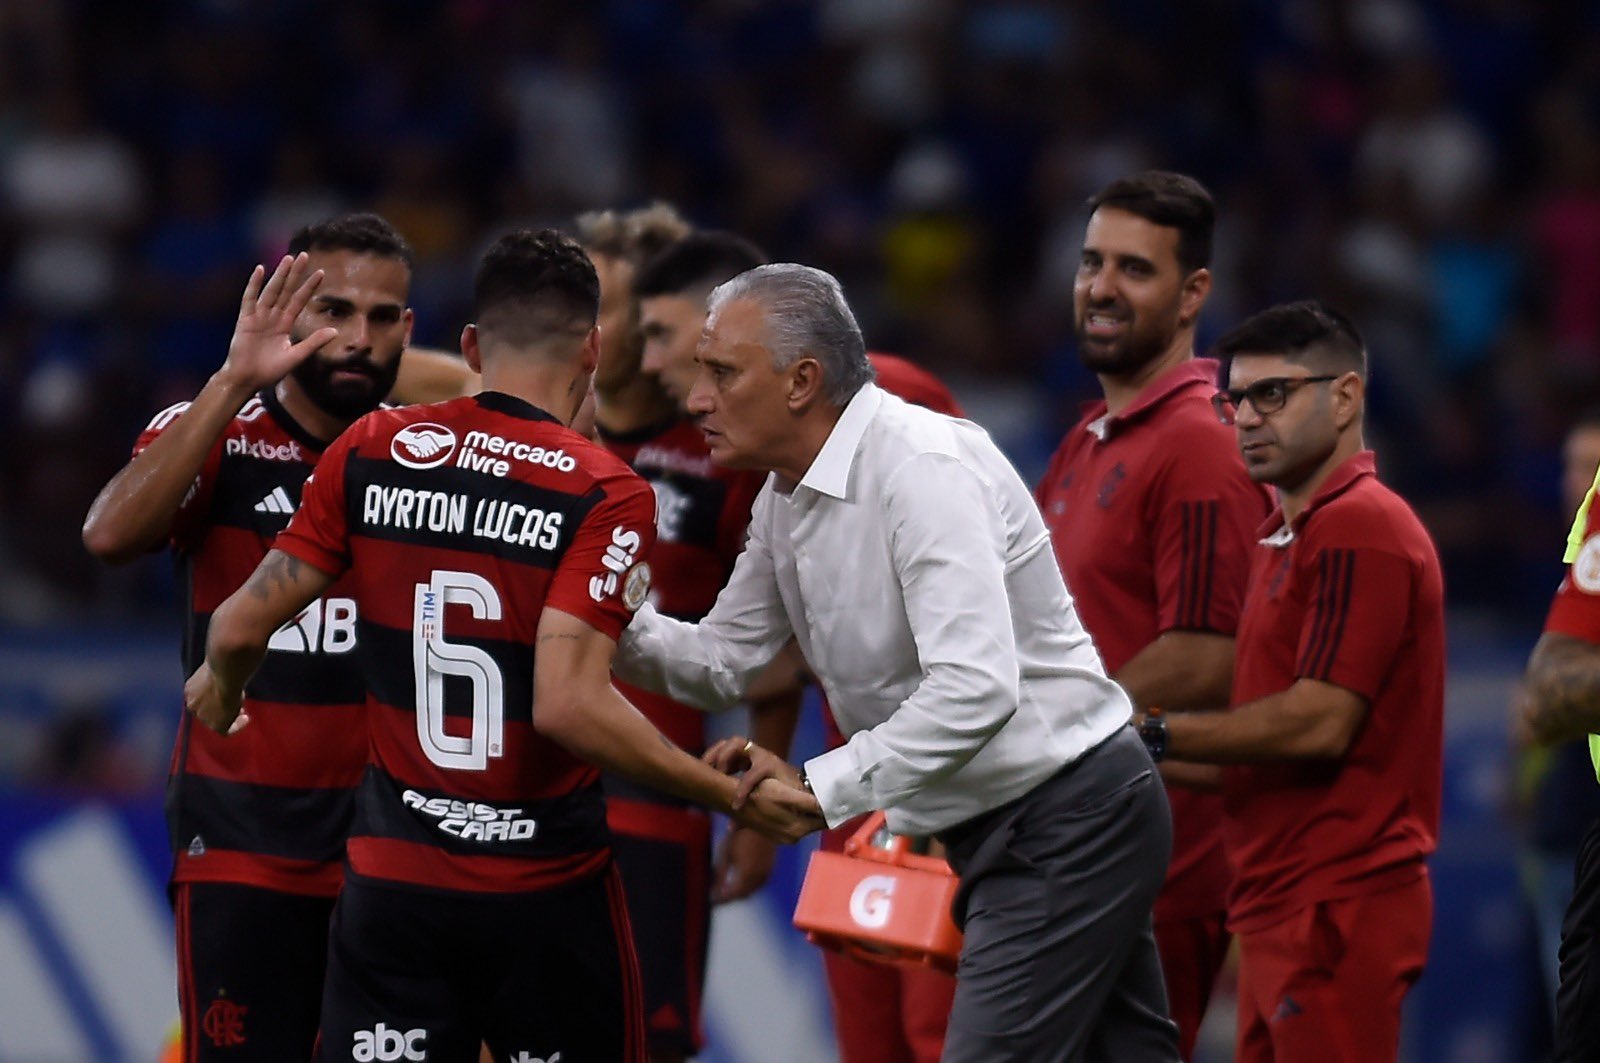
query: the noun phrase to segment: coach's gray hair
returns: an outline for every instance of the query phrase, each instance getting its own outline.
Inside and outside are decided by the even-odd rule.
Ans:
[[[842,409],[861,388],[877,376],[867,357],[863,336],[837,279],[820,269],[793,263],[776,263],[753,268],[716,287],[708,299],[708,315],[715,316],[730,300],[749,298],[766,308],[766,327],[775,369],[785,369],[804,356],[814,357],[822,365],[824,393],[829,402]]]

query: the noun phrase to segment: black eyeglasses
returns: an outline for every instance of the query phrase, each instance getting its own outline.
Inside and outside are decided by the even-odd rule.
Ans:
[[[1258,415],[1267,416],[1278,412],[1283,409],[1292,393],[1305,385],[1338,380],[1341,374],[1300,377],[1276,377],[1262,379],[1245,388],[1222,389],[1213,395],[1211,401],[1217,416],[1222,423],[1232,425],[1235,418],[1235,411],[1247,399]]]

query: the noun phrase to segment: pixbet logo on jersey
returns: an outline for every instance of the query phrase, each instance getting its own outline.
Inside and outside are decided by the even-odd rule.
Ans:
[[[373,1030],[355,1032],[351,1058],[359,1063],[393,1063],[402,1059],[414,1063],[427,1060],[426,1040],[427,1029],[414,1029],[403,1032],[389,1027],[380,1022]]]
[[[415,469],[430,469],[444,464],[455,450],[457,442],[454,432],[445,426],[429,422],[421,422],[406,426],[394,436],[391,443],[391,456],[401,465]]]
[[[261,440],[248,440],[240,438],[230,438],[225,441],[224,451],[227,456],[246,456],[268,461],[289,462],[298,462],[303,460],[302,453],[297,443],[293,441],[275,445]]]

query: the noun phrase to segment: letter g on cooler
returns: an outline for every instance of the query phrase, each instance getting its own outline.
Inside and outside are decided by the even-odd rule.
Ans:
[[[880,929],[887,925],[892,913],[892,898],[897,882],[892,876],[872,875],[862,879],[852,891],[849,902],[849,910],[852,920],[862,927],[869,929]]]
[[[391,456],[401,465],[415,469],[431,469],[445,463],[455,450],[457,441],[454,432],[445,426],[430,422],[420,422],[405,427],[395,434],[391,443]]]

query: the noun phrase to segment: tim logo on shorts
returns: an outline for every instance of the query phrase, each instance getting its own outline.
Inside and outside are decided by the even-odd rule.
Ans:
[[[360,1063],[391,1063],[402,1060],[417,1062],[427,1060],[426,1040],[427,1029],[417,1029],[402,1031],[391,1029],[381,1022],[373,1030],[355,1032],[352,1059]]]

